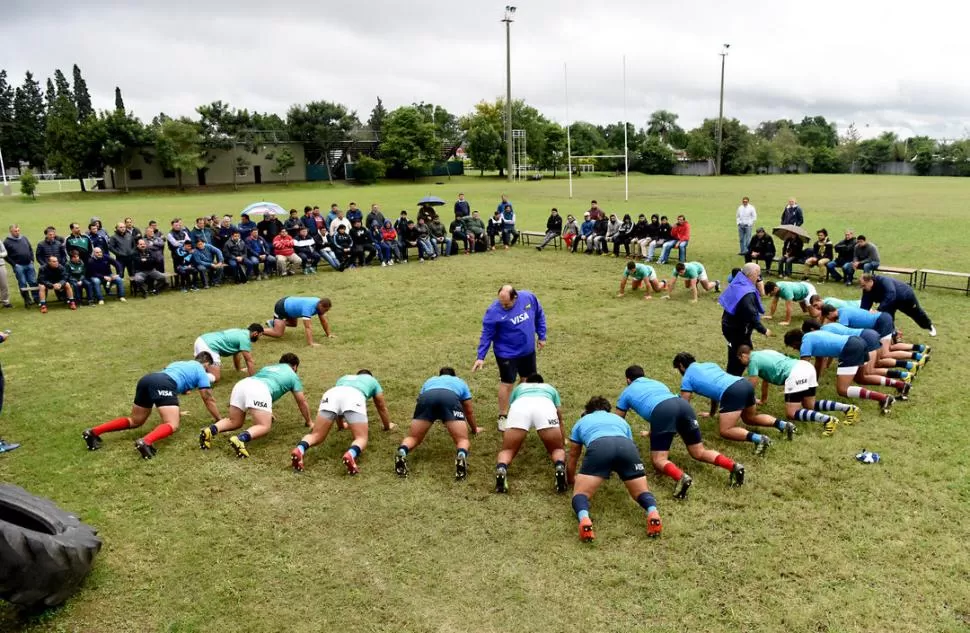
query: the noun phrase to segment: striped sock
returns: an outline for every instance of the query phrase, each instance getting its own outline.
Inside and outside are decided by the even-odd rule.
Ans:
[[[853,405],[845,404],[840,402],[827,400],[817,400],[815,406],[815,410],[820,411],[833,411],[846,412],[850,410]]]
[[[847,388],[847,397],[853,398],[873,400],[875,401],[882,402],[886,400],[888,396],[879,392],[869,390],[855,386],[851,386]]]
[[[794,417],[799,421],[809,421],[823,423],[830,421],[831,417],[825,414],[812,410],[802,408],[797,410]]]

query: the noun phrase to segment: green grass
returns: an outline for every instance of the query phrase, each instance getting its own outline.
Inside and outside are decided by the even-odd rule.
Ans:
[[[710,420],[702,421],[707,444],[748,465],[748,484],[727,490],[725,472],[691,461],[677,442],[671,457],[696,478],[689,502],[673,502],[671,481],[649,474],[666,524],[661,541],[646,540],[642,514],[614,479],[592,501],[599,540],[591,546],[578,543],[568,497],[552,494],[550,467],[535,437],[510,468],[511,496],[493,495],[491,473],[500,439],[494,428],[497,373],[491,356],[485,372],[470,375],[482,314],[501,282],[535,290],[549,315],[549,345],[540,355],[540,370],[561,390],[570,425],[589,396],[603,393],[613,402],[623,387],[622,370],[635,361],[673,388],[679,383],[669,361],[678,350],[724,362],[718,310],[711,294],[692,306],[682,293],[672,302],[614,298],[622,266],[617,260],[519,248],[511,252],[252,284],[68,312],[58,305],[46,316],[20,309],[4,311],[1,326],[15,332],[1,352],[8,389],[0,432],[24,447],[0,458],[0,477],[58,502],[99,528],[106,544],[83,590],[63,608],[29,619],[0,606],[0,631],[284,631],[296,629],[362,631],[755,631],[966,631],[970,625],[970,558],[967,553],[970,492],[965,435],[964,357],[969,353],[965,295],[940,289],[919,294],[940,331],[932,362],[915,384],[913,399],[883,419],[867,404],[862,422],[825,440],[806,425],[793,443],[778,443],[762,461],[747,446],[719,440]],[[43,227],[101,216],[107,225],[130,214],[137,222],[237,211],[259,198],[290,206],[379,201],[390,218],[429,192],[451,201],[460,189],[484,213],[508,190],[524,228],[542,229],[549,206],[580,215],[594,196],[610,212],[686,214],[694,227],[690,254],[721,279],[738,258],[733,208],[748,194],[768,227],[776,222],[786,199],[795,194],[805,209],[808,226],[865,233],[880,247],[884,263],[970,271],[965,206],[970,180],[837,176],[709,179],[635,177],[625,205],[622,179],[580,178],[570,203],[564,180],[514,184],[479,178],[365,188],[306,185],[204,194],[48,196],[34,202],[0,199],[0,223],[20,222],[34,241]],[[209,454],[198,451],[195,437],[207,416],[197,396],[184,397],[183,427],[150,463],[140,461],[131,445],[140,432],[111,434],[97,454],[83,450],[81,429],[128,412],[135,380],[175,359],[186,358],[198,333],[266,319],[276,299],[291,292],[327,295],[336,303],[330,319],[338,338],[307,350],[298,331],[254,347],[258,364],[273,362],[285,351],[298,352],[311,406],[341,374],[369,366],[384,385],[393,418],[403,428],[385,435],[375,423],[359,477],[346,477],[339,460],[350,439],[341,432],[310,452],[302,477],[288,471],[288,453],[304,431],[291,398],[279,402],[272,435],[252,444],[253,459],[235,461],[223,437]],[[411,478],[397,480],[391,462],[422,381],[449,363],[470,383],[488,433],[473,440],[468,482],[452,481],[452,443],[440,428],[413,454]],[[882,464],[863,467],[852,458],[862,446],[882,453]],[[223,412],[236,375],[231,370],[215,390]],[[782,412],[780,392],[773,391],[768,411]],[[900,318],[910,340],[921,337],[912,322]],[[833,376],[824,376],[822,395],[834,396]],[[850,296],[842,286],[821,286],[833,295]],[[755,343],[781,349],[778,336]]]

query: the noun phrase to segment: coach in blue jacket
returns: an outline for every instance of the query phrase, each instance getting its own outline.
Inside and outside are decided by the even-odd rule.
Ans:
[[[505,285],[500,288],[497,299],[489,307],[484,315],[478,353],[472,371],[479,371],[482,367],[490,346],[492,347],[500,373],[500,383],[498,392],[499,410],[498,427],[503,432],[509,406],[509,401],[517,376],[523,379],[537,372],[536,351],[544,347],[547,334],[545,316],[537,297],[527,290],[518,291],[510,285]]]

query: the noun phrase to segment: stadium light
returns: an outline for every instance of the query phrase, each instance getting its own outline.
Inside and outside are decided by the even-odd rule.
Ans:
[[[718,177],[721,173],[722,141],[723,133],[723,119],[724,87],[725,65],[726,57],[731,44],[724,43],[720,55],[722,59],[720,91],[720,100],[717,133],[717,147],[716,170],[716,174]]]
[[[510,183],[513,179],[513,152],[512,129],[511,75],[510,46],[510,26],[513,21],[513,17],[516,11],[516,6],[506,5],[504,17],[502,21],[506,26],[506,77],[507,81],[506,108],[506,131],[507,153],[507,178]]]

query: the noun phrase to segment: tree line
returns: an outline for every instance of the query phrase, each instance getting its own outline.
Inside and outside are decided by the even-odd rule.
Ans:
[[[79,179],[102,173],[107,166],[121,172],[126,189],[128,169],[138,155],[175,174],[181,186],[183,174],[206,168],[220,152],[231,152],[237,174],[249,166],[252,156],[262,152],[275,163],[274,171],[284,176],[297,165],[291,152],[277,143],[287,140],[303,142],[307,162],[326,165],[329,178],[340,166],[341,148],[359,140],[355,176],[366,183],[386,175],[415,178],[437,162],[452,157],[461,146],[475,170],[504,172],[506,159],[505,100],[481,101],[469,113],[458,116],[438,105],[421,102],[388,111],[379,97],[366,123],[343,104],[323,100],[291,106],[285,116],[239,109],[219,100],[196,108],[195,117],[170,117],[161,112],[146,124],[125,107],[121,91],[116,86],[114,108],[96,112],[79,66],[73,65],[71,81],[59,68],[42,86],[29,70],[20,86],[10,84],[6,70],[0,70],[0,148],[9,167],[23,165]],[[836,125],[821,116],[807,116],[800,120],[763,121],[752,129],[733,118],[722,121],[722,174],[804,170],[820,173],[875,172],[881,163],[910,160],[919,174],[930,174],[937,165],[947,165],[951,174],[970,176],[970,140],[942,142],[923,136],[903,140],[891,133],[863,141],[853,124],[840,137]],[[717,152],[718,120],[708,118],[693,130],[682,129],[677,113],[659,109],[640,127],[626,123],[631,169],[652,174],[671,173],[679,159],[712,160]],[[525,130],[528,167],[555,173],[567,167],[567,129],[519,99],[512,102],[512,128]],[[589,156],[622,154],[624,150],[624,123],[602,125],[579,121],[569,124],[568,135],[572,154]],[[602,171],[622,168],[623,158],[586,159]]]

